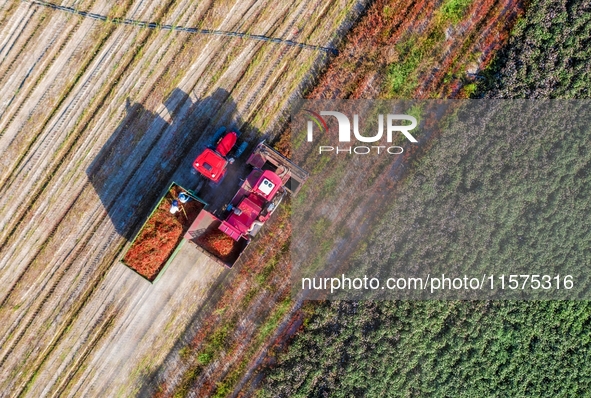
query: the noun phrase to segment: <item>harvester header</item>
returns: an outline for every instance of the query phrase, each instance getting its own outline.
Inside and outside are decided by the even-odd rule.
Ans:
[[[285,189],[293,195],[296,195],[307,178],[309,174],[287,158],[269,146],[264,141],[259,143],[248,159],[247,164],[257,169],[272,171],[279,176]]]

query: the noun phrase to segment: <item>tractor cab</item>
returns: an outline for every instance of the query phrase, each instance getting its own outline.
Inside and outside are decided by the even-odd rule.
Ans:
[[[228,159],[227,156],[237,142],[237,134],[234,132],[230,132],[220,139],[214,149],[207,148],[197,157],[193,163],[193,168],[207,178],[216,183],[220,181],[225,174],[228,164],[233,162],[233,159]]]

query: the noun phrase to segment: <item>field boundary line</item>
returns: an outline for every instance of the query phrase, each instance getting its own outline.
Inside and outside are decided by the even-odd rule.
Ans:
[[[24,2],[29,2],[34,5],[45,7],[74,14],[82,17],[120,25],[127,25],[141,28],[156,29],[191,33],[196,34],[224,36],[263,41],[311,50],[317,50],[338,55],[337,49],[333,48],[299,42],[291,40],[247,33],[212,29],[205,29],[170,25],[124,18],[110,18],[107,16],[79,10],[71,7],[63,6],[52,3],[42,0],[21,0]]]

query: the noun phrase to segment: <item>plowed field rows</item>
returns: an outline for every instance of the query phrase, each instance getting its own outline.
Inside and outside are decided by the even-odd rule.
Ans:
[[[327,58],[325,52],[278,43],[120,25],[75,15],[30,2],[8,1],[0,4],[0,396],[96,396],[131,395],[141,387],[142,377],[157,368],[217,282],[225,277],[225,271],[202,255],[186,269],[172,269],[154,286],[117,262],[119,255],[172,179],[191,187],[190,165],[205,137],[221,125],[238,128],[253,142],[263,135],[272,136],[273,127],[282,120],[289,97],[297,94],[314,69]],[[175,25],[242,32],[330,47],[356,4],[351,0],[278,2],[268,1],[85,1],[68,1],[59,4],[99,15]]]

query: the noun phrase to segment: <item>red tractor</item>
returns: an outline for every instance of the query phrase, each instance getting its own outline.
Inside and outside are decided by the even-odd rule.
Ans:
[[[234,157],[227,157],[237,142],[238,136],[237,132],[229,132],[220,138],[223,133],[227,130],[223,127],[218,130],[214,136],[213,141],[217,141],[216,147],[208,147],[197,157],[193,163],[193,169],[197,171],[201,174],[215,183],[220,182],[227,170],[228,165],[234,162],[234,158],[240,156],[247,146],[247,142],[243,142],[234,152]]]

